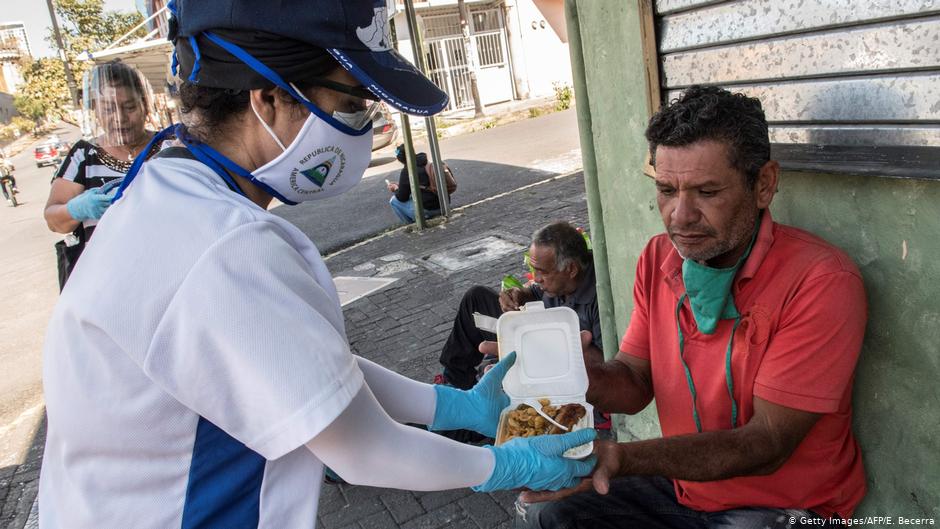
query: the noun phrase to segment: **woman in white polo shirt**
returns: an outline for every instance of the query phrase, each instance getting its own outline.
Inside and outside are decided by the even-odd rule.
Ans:
[[[185,147],[167,148],[144,165],[142,156],[134,164],[59,300],[47,335],[44,369],[49,429],[40,488],[40,525],[45,528],[314,527],[324,462],[351,483],[430,491],[471,486],[480,491],[515,488],[552,489],[570,486],[589,472],[594,462],[565,460],[563,450],[593,440],[593,430],[514,441],[496,448],[463,445],[402,423],[425,423],[436,429],[468,428],[493,436],[499,410],[508,403],[500,381],[513,360],[512,354],[469,392],[415,382],[349,353],[339,301],[329,274],[312,242],[295,227],[265,210],[273,198],[288,204],[336,195],[357,184],[370,159],[371,119],[378,97],[406,112],[431,115],[446,106],[446,96],[388,46],[384,1],[283,1],[273,5],[249,0],[180,0],[172,26],[183,84],[180,90],[187,126],[173,130]]]

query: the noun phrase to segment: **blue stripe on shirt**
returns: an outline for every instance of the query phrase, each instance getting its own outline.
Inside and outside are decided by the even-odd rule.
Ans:
[[[182,529],[220,528],[235,529],[258,528],[261,488],[265,464],[264,458],[241,443],[201,416],[197,427],[182,519]]]

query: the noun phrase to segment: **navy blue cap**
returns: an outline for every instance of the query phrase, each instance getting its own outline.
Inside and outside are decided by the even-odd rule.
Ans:
[[[409,114],[432,115],[446,108],[448,96],[391,47],[386,0],[281,0],[274,2],[259,0],[176,0],[178,37],[196,37],[205,31],[222,30],[271,33],[325,49],[364,86],[394,107]]]

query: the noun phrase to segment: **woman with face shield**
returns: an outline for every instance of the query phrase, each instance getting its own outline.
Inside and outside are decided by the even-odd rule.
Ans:
[[[97,223],[108,207],[118,184],[127,172],[133,161],[149,143],[155,132],[145,129],[153,98],[150,85],[140,72],[130,65],[115,61],[98,65],[87,72],[83,88],[84,112],[91,138],[76,142],[56,172],[44,212],[44,216],[49,227],[54,232],[68,234],[70,260],[67,265],[63,263],[61,255],[66,245],[65,241],[59,244],[60,261],[59,278],[62,287],[85,243],[90,238]],[[153,155],[158,147],[154,146],[146,155]]]
[[[418,490],[472,487],[479,491],[519,488],[556,489],[573,485],[594,463],[562,458],[565,449],[592,441],[594,430],[511,441],[497,448],[464,445],[405,423],[427,424],[432,430],[470,429],[494,437],[499,411],[509,403],[500,383],[515,358],[512,353],[470,391],[415,382],[350,353],[338,297],[329,272],[313,243],[298,228],[265,210],[274,199],[289,204],[326,198],[346,191],[360,180],[371,156],[371,118],[377,98],[408,113],[430,115],[446,107],[447,97],[389,46],[385,0],[286,1],[264,5],[248,0],[177,0],[171,30],[178,59],[184,124],[172,130],[182,146],[165,148],[145,164],[139,156],[58,303],[46,337],[44,383],[49,429],[38,502],[44,527],[242,527],[313,528],[316,523],[317,498],[326,464],[349,483]]]

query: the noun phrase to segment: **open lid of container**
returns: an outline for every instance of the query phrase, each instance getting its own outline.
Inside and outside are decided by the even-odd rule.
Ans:
[[[510,398],[521,399],[548,397],[583,397],[588,389],[588,379],[581,350],[579,320],[575,311],[567,307],[558,307],[546,309],[541,301],[526,303],[524,311],[513,311],[502,314],[498,320],[496,329],[500,358],[515,350],[516,362],[503,379],[503,387]]]

